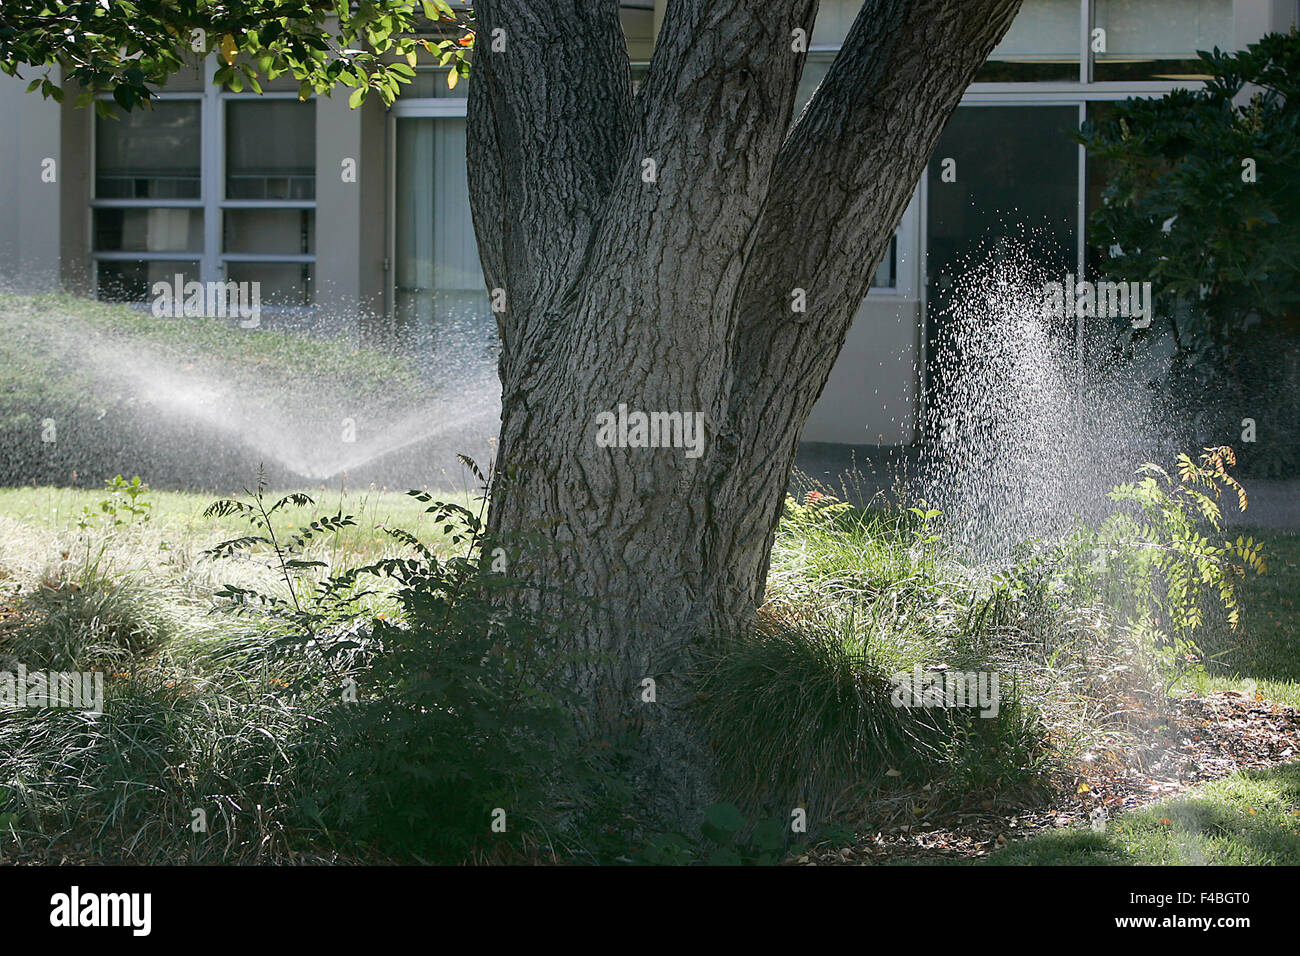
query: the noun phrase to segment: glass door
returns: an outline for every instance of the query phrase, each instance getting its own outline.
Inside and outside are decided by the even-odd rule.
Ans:
[[[466,122],[463,116],[410,116],[396,119],[395,144],[394,275],[393,330],[399,341],[443,365],[450,363],[494,363],[497,333],[479,260],[469,206],[466,166]]]
[[[957,281],[970,267],[1009,252],[1012,245],[1058,280],[1077,270],[1080,190],[1079,148],[1067,135],[1079,122],[1078,104],[1054,105],[976,105],[959,107],[943,134],[929,164],[926,183],[926,306],[925,329],[927,420],[938,420],[932,405],[942,396],[944,367],[935,359],[943,353],[946,318],[952,314]]]

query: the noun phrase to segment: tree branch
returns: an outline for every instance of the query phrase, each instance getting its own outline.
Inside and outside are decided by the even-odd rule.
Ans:
[[[633,108],[633,126],[618,175],[618,189],[611,195],[595,244],[591,270],[594,275],[635,255],[675,262],[658,289],[658,313],[710,312],[718,301],[729,301],[740,276],[746,239],[758,218],[780,144],[788,131],[805,54],[792,48],[792,33],[797,27],[810,32],[817,0],[669,0],[653,57]],[[654,308],[643,317],[655,322]]]
[[[506,289],[506,314],[498,318],[511,355],[518,355],[528,332],[516,320],[569,284],[583,260],[594,223],[610,189],[628,137],[631,94],[629,65],[616,0],[481,0],[476,5],[477,28],[468,111],[468,158],[471,204],[480,253],[490,287]]]
[[[752,517],[731,532],[736,539],[773,533],[793,454],[808,415],[822,390],[873,275],[943,129],[965,90],[1018,11],[1021,0],[866,0],[830,70],[781,149],[732,314],[734,380],[720,437],[715,494],[728,501],[741,496],[753,502]],[[761,590],[767,567],[739,569],[738,588]],[[807,293],[807,314],[792,311],[792,292],[800,288]],[[737,554],[735,541],[714,547],[716,554]],[[773,449],[769,455],[744,454],[755,447]],[[792,402],[788,384],[796,383]]]

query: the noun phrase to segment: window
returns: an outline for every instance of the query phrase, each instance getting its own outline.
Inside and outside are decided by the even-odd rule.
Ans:
[[[419,68],[410,83],[401,86],[399,93],[400,99],[428,99],[432,98],[465,100],[468,95],[468,81],[462,80],[454,87],[448,87],[447,80],[449,71],[445,69],[437,69]]]
[[[1025,0],[1011,27],[977,74],[976,80],[983,82],[1079,81],[1080,75],[1081,10],[1079,0]]]
[[[1104,31],[1105,50],[1095,54],[1094,76],[1097,81],[1134,81],[1196,79],[1204,78],[1195,56],[1197,50],[1232,49],[1234,41],[1232,0],[1096,0],[1094,27]]]
[[[201,196],[200,99],[166,99],[156,103],[152,110],[137,110],[113,120],[100,119],[97,124],[95,145],[97,161],[95,191],[99,198],[133,199],[199,200]]]
[[[835,49],[841,46],[862,5],[863,0],[823,0],[819,4],[811,40],[814,50]]]
[[[1077,231],[1080,190],[1077,146],[1069,137],[1079,121],[1078,105],[1039,104],[1035,105],[965,105],[958,108],[942,134],[927,169],[927,269],[931,302],[941,303],[953,279],[1006,239],[1018,243],[1053,273],[1071,271],[1077,263]],[[948,161],[957,172],[955,179],[944,180],[943,169]]]
[[[198,278],[204,246],[205,211],[202,201],[201,101],[197,96],[162,99],[150,110],[134,111],[115,119],[95,118],[95,201],[91,222],[100,298],[114,301],[141,301],[149,298],[152,283],[181,274],[188,280]]]
[[[630,65],[632,90],[634,94],[638,91],[648,71],[649,66],[648,61],[644,62],[632,62]]]
[[[112,301],[145,302],[152,299],[152,285],[159,281],[258,281],[264,307],[301,308],[312,305],[312,269],[315,258],[315,104],[290,94],[236,95],[212,87],[201,93],[161,93],[152,108],[95,118],[95,153],[91,225],[92,251],[99,298]]]
[[[267,101],[231,100],[226,105],[226,198],[258,200],[309,200],[315,198],[315,130],[314,113],[310,106],[295,99],[280,99]]]
[[[418,351],[462,372],[490,372],[495,363],[498,330],[489,303],[469,208],[466,161],[466,80],[448,90],[445,70],[420,71],[393,108],[394,181],[390,246],[393,264],[392,291],[394,332],[401,340],[415,341]]]
[[[809,53],[805,60],[796,97],[796,101],[793,115],[797,119],[804,109],[814,93],[825,77],[836,54],[828,51],[815,51]]]
[[[259,282],[262,301],[273,305],[303,307],[311,306],[315,241],[315,103],[291,96],[269,99],[226,96],[224,100],[224,186],[220,261],[225,280]]]
[[[1234,0],[1026,0],[1011,27],[977,75],[976,82],[1146,82],[1202,79],[1196,60],[1197,50],[1233,48]]]

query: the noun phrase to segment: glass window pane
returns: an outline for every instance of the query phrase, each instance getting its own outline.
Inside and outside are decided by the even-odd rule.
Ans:
[[[792,122],[797,120],[815,91],[825,77],[835,57],[835,53],[825,52],[815,52],[809,54],[805,60],[792,117]],[[895,265],[897,238],[891,240],[890,248],[873,277],[872,288],[894,288],[896,281]]]
[[[648,3],[642,5],[622,3],[619,11],[629,56],[633,60],[648,60],[652,54],[655,36],[654,13],[653,7]]]
[[[852,24],[863,4],[863,0],[822,0],[818,7],[811,42],[814,46],[841,46]]]
[[[95,194],[99,198],[197,199],[201,197],[200,103],[196,100],[159,100],[149,109],[140,109],[125,113],[118,111],[118,118],[95,117],[96,159]]]
[[[449,70],[441,68],[434,69],[418,69],[411,82],[400,87],[399,98],[441,98],[464,99],[468,94],[468,79],[462,77],[454,88],[449,88],[447,82]]]
[[[1116,171],[1112,162],[1089,151],[1086,155],[1086,181],[1085,204],[1086,215],[1088,222],[1102,206],[1102,193]],[[1111,101],[1090,102],[1085,106],[1088,123],[1102,125],[1112,120],[1117,104]],[[1090,270],[1097,270],[1109,256],[1109,245],[1097,246],[1093,240],[1093,236],[1086,234],[1086,263]],[[1093,278],[1094,273],[1090,273],[1089,278]]]
[[[1080,0],[1026,0],[1007,34],[978,74],[975,80],[990,82],[1033,81],[1077,81],[1079,76],[1079,53],[1082,10]],[[812,37],[814,47],[838,47],[843,43],[862,5],[862,0],[823,0],[819,7]],[[805,72],[805,89],[801,90],[801,108],[816,85],[807,66]]]
[[[201,209],[177,208],[144,209],[140,208],[99,208],[94,211],[94,250],[99,251],[165,252],[185,251],[199,253],[203,245],[203,213]]]
[[[491,312],[477,250],[467,197],[465,155],[465,120],[461,118],[409,118],[397,122],[395,305],[395,336],[423,354],[435,354],[439,360],[489,367],[494,361],[497,338],[495,318]]]
[[[872,288],[893,289],[896,284],[897,235],[890,240],[890,246],[875,273],[871,284]]]
[[[1069,137],[1078,126],[1077,106],[960,106],[943,132],[928,168],[928,249],[930,281],[962,271],[965,256],[1002,237],[1036,239],[1044,263],[1056,268],[1071,268],[1075,265],[1078,200],[1078,147]],[[955,178],[943,179],[944,160],[952,159]]]
[[[229,100],[226,104],[226,197],[232,199],[315,199],[315,101],[286,100]]]
[[[954,313],[955,281],[973,267],[996,254],[1003,242],[1011,242],[1020,254],[1027,254],[1050,275],[1073,273],[1077,267],[1078,148],[1068,134],[1079,126],[1077,106],[959,106],[942,135],[927,170],[927,335],[928,381],[940,389],[950,369],[938,362],[948,330],[947,316]],[[943,179],[944,161],[955,160],[955,181]],[[1074,328],[1058,330],[1073,337]]]
[[[1079,55],[1081,32],[1081,6],[1079,0],[1026,0],[1007,33],[976,76],[976,82],[1079,81]]]
[[[314,233],[315,211],[308,209],[227,209],[223,215],[223,251],[230,253],[259,254],[315,254]]]
[[[180,288],[184,288],[185,283],[199,280],[198,262],[161,260],[145,261],[115,261],[98,261],[97,266],[98,298],[103,301],[126,302],[148,302],[154,299],[152,288],[156,282],[164,282],[175,288],[177,275],[181,275]]]
[[[1094,78],[1099,81],[1154,80],[1205,78],[1195,59],[1197,50],[1230,49],[1234,46],[1233,0],[1096,0],[1095,26],[1104,30],[1105,52],[1094,53]]]
[[[311,263],[229,262],[225,265],[227,281],[259,283],[258,290],[261,306],[284,307],[299,307],[310,306],[313,300],[312,279],[313,268]]]
[[[631,78],[632,90],[634,94],[639,90],[640,86],[648,72],[648,62],[644,63],[632,63],[630,67],[631,71]]]

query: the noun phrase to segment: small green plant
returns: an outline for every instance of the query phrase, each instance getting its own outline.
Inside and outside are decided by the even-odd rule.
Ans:
[[[810,490],[801,501],[791,496],[786,497],[774,553],[774,573],[769,587],[780,593],[787,573],[792,573],[792,582],[806,588],[811,587],[826,595],[864,593],[912,598],[934,593],[939,576],[936,530],[942,515],[924,503],[900,513],[859,509],[831,495]]]
[[[1236,584],[1248,569],[1261,574],[1268,570],[1260,545],[1249,535],[1215,542],[1209,535],[1222,532],[1222,515],[1218,500],[1225,489],[1234,492],[1239,509],[1246,511],[1248,495],[1226,469],[1237,462],[1231,447],[1207,447],[1196,461],[1184,453],[1176,458],[1177,480],[1151,462],[1138,469],[1136,481],[1118,485],[1110,494],[1111,500],[1136,506],[1136,513],[1119,512],[1102,524],[1097,543],[1104,561],[1109,557],[1130,591],[1130,625],[1153,651],[1171,686],[1189,673],[1204,673],[1205,660],[1199,639],[1210,601],[1217,601],[1233,631],[1241,620]]]
[[[851,516],[854,510],[852,505],[833,496],[814,490],[806,493],[801,501],[790,494],[786,497],[782,520],[788,529],[796,532],[834,525],[837,520]]]
[[[1136,506],[1136,511],[1118,511],[1102,524],[1096,542],[1102,568],[1113,563],[1122,573],[1136,600],[1138,614],[1166,615],[1171,636],[1190,640],[1205,620],[1206,597],[1216,597],[1233,629],[1238,626],[1240,615],[1235,584],[1248,568],[1263,574],[1267,569],[1259,544],[1248,536],[1216,543],[1207,535],[1222,531],[1222,515],[1218,500],[1224,490],[1234,491],[1238,507],[1245,512],[1248,496],[1226,469],[1237,462],[1231,447],[1207,447],[1196,462],[1186,453],[1176,456],[1177,481],[1156,464],[1146,463],[1137,470],[1137,481],[1121,484],[1110,492],[1111,500]]]
[[[1261,574],[1268,570],[1261,546],[1253,537],[1212,538],[1222,532],[1221,494],[1229,490],[1243,512],[1248,504],[1245,491],[1227,469],[1237,462],[1231,447],[1207,447],[1196,461],[1186,453],[1176,456],[1176,477],[1152,462],[1138,467],[1135,480],[1113,487],[1108,497],[1120,507],[1094,528],[1081,525],[1059,542],[1027,553],[1015,567],[997,576],[989,597],[974,610],[981,626],[998,626],[1013,614],[1035,604],[1053,603],[1076,608],[1091,608],[1098,627],[1110,623],[1152,658],[1171,686],[1188,673],[1202,671],[1206,660],[1199,639],[1211,609],[1223,614],[1229,629],[1237,629],[1240,618],[1237,584],[1248,569]]]
[[[145,499],[150,489],[138,476],[134,476],[128,482],[120,474],[105,482],[109,495],[101,504],[101,510],[110,515],[114,524],[129,524],[137,521],[142,523],[149,520],[152,504]]]
[[[926,501],[922,500],[916,506],[910,507],[906,510],[914,516],[919,524],[914,533],[914,545],[921,547],[928,547],[934,545],[940,541],[936,525],[943,515],[940,510],[928,507]]]
[[[752,822],[734,803],[722,802],[707,807],[699,838],[693,838],[678,834],[653,834],[639,853],[639,861],[652,865],[681,865],[702,864],[712,866],[775,866],[789,851],[792,841],[792,834],[783,822],[773,818]]]
[[[120,474],[104,482],[108,495],[99,502],[98,509],[93,511],[87,504],[77,519],[77,527],[84,532],[95,525],[101,517],[112,526],[143,524],[149,520],[152,503],[148,501],[149,487],[136,475],[129,482]]]
[[[266,650],[273,656],[299,653],[309,647],[333,668],[339,655],[355,650],[358,645],[342,636],[342,630],[361,615],[360,600],[367,595],[355,587],[357,571],[317,576],[327,563],[309,557],[307,548],[324,537],[356,524],[355,517],[341,513],[322,516],[291,530],[276,531],[276,516],[289,507],[311,507],[315,501],[304,493],[292,493],[271,501],[263,472],[259,471],[255,488],[248,493],[250,500],[222,499],[212,503],[203,513],[205,517],[242,516],[254,533],[222,541],[202,553],[209,559],[269,554],[271,566],[284,583],[283,594],[225,583],[215,594],[220,609],[235,613],[256,614],[272,625],[275,639]]]

